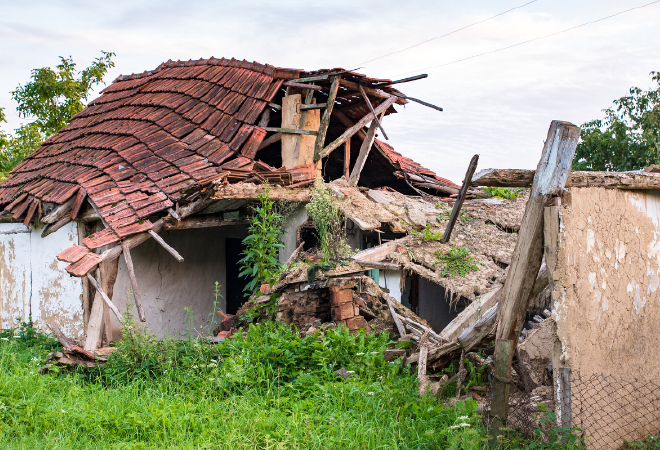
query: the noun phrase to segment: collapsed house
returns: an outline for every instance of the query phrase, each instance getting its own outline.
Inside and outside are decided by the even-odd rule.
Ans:
[[[531,187],[534,171],[492,170],[467,178],[463,188],[434,174],[375,138],[384,117],[411,99],[391,86],[396,83],[339,69],[308,72],[242,61],[213,59],[164,63],[153,71],[119,78],[62,130],[47,140],[0,184],[0,316],[3,328],[31,317],[37,326],[59,325],[65,335],[86,341],[81,355],[119,338],[121,316],[128,310],[159,336],[187,329],[185,308],[189,308],[196,327],[201,329],[216,301],[223,312],[233,314],[246,307],[238,265],[251,209],[268,181],[270,200],[299,203],[286,222],[280,259],[286,262],[297,249],[315,246],[313,229],[305,210],[315,180],[322,177],[347,220],[347,241],[357,253],[349,264],[317,273],[312,283],[304,263],[286,274],[270,291],[280,294],[276,309],[277,319],[298,325],[303,332],[342,321],[350,330],[388,331],[395,337],[412,339],[416,345],[396,354],[419,366],[420,379],[440,370],[455,358],[483,347],[492,350],[504,290],[528,204],[528,195],[510,201],[487,198],[467,186]],[[512,400],[510,420],[515,425],[515,412],[530,411],[533,425],[540,403],[555,411],[561,425],[580,427],[591,448],[617,448],[622,442],[660,433],[660,410],[657,392],[659,335],[655,333],[660,297],[658,246],[660,176],[654,169],[639,174],[571,172],[562,195],[556,196],[543,226],[545,264],[532,279],[510,383],[525,394]],[[455,247],[468,249],[480,267],[462,276],[446,275],[437,257]],[[449,242],[423,236],[437,236],[453,219],[455,223]]]
[[[0,184],[0,261],[2,293],[0,312],[3,327],[13,326],[15,319],[29,320],[43,328],[48,321],[59,325],[67,336],[86,340],[87,349],[118,339],[123,312],[130,311],[157,335],[176,334],[185,327],[189,307],[197,329],[203,326],[216,300],[225,312],[235,313],[245,300],[243,289],[246,281],[238,276],[243,240],[248,233],[246,220],[264,182],[276,187],[271,193],[272,199],[302,203],[287,221],[281,260],[285,260],[301,241],[313,239],[304,207],[315,179],[344,180],[342,188],[363,196],[364,191],[405,196],[438,195],[444,197],[458,194],[459,187],[400,154],[375,136],[384,118],[411,99],[394,88],[391,80],[376,79],[341,69],[308,72],[243,61],[211,58],[207,60],[165,63],[152,71],[118,78],[65,127],[42,144]],[[379,220],[390,216],[394,238],[420,226],[413,213],[388,213],[384,206],[377,215],[350,215],[351,244],[357,251],[385,240]],[[383,279],[393,285],[396,281],[386,272]]]

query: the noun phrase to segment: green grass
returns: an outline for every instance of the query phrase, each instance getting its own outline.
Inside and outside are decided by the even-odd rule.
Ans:
[[[416,378],[400,362],[386,363],[380,353],[388,344],[387,336],[350,336],[345,329],[329,331],[324,338],[309,336],[303,339],[283,324],[252,326],[247,337],[214,347],[197,341],[159,341],[132,329],[125,330],[120,352],[112,356],[103,368],[41,375],[38,370],[48,352],[59,347],[51,340],[37,334],[9,332],[0,333],[0,448],[17,449],[152,449],[249,448],[272,449],[342,449],[351,448],[388,449],[483,448],[484,431],[472,400],[450,408],[433,398],[421,398],[417,395]],[[340,366],[356,372],[346,380],[337,377],[334,373]],[[471,426],[455,426],[466,422]]]

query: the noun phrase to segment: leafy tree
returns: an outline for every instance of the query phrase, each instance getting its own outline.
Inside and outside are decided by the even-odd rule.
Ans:
[[[660,72],[651,72],[652,80],[658,84],[658,88],[645,91],[637,87],[630,88],[629,95],[614,101],[614,107],[604,110],[606,117],[602,120],[593,120],[582,125],[581,140],[578,145],[573,163],[573,170],[623,171],[640,169],[645,166],[660,163]]]
[[[102,56],[95,59],[91,65],[80,72],[76,70],[76,65],[71,58],[60,57],[61,63],[56,66],[56,70],[49,68],[34,69],[31,74],[31,80],[23,86],[19,85],[12,93],[12,99],[18,103],[17,110],[20,118],[34,119],[31,123],[25,124],[16,129],[13,135],[0,131],[0,180],[5,178],[8,172],[18,165],[25,157],[38,148],[41,142],[68,124],[72,116],[83,110],[92,89],[102,82],[107,71],[115,65],[112,59],[115,53],[102,51]],[[6,122],[4,111],[0,107],[0,122]]]

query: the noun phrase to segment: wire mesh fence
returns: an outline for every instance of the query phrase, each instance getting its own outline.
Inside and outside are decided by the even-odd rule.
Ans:
[[[524,373],[524,368],[514,363],[510,391],[507,427],[505,431],[530,436],[545,433],[551,428],[562,429],[566,432],[581,436],[586,448],[591,450],[631,448],[648,449],[660,449],[660,379],[640,380],[597,374],[584,377],[578,372],[571,372],[567,369],[554,369],[552,385],[535,385]],[[489,399],[484,406],[485,420],[490,424],[490,403]],[[489,391],[487,398],[492,398]]]

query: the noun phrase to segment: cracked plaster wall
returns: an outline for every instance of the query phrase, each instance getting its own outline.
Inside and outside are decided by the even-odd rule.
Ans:
[[[166,242],[180,253],[184,260],[180,263],[155,241],[150,239],[131,250],[137,280],[149,329],[159,338],[167,334],[174,337],[184,337],[190,325],[186,324],[187,316],[184,308],[188,307],[192,310],[194,328],[207,334],[208,315],[213,309],[215,281],[220,283],[219,307],[225,310],[226,279],[225,256],[225,238],[244,238],[247,234],[247,226],[225,226],[199,229],[165,231],[160,234]],[[128,310],[138,320],[133,298],[130,294],[131,285],[124,259],[120,257],[117,280],[114,289],[112,300],[122,312]],[[120,336],[120,325],[113,315],[113,332]]]
[[[608,423],[614,416],[607,413],[624,413],[630,420],[617,431],[621,440],[643,437],[634,435],[642,424],[655,427],[660,433],[660,424],[649,425],[648,414],[642,411],[650,399],[633,397],[623,389],[607,389],[591,393],[589,398],[580,398],[577,375],[585,382],[593,375],[611,376],[622,383],[660,379],[660,278],[660,191],[629,191],[599,188],[573,188],[565,199],[561,212],[560,238],[557,268],[554,273],[553,316],[557,324],[557,340],[553,362],[554,367],[570,367],[572,372],[573,425],[594,436],[612,429]],[[597,420],[593,414],[580,414],[587,404],[581,400],[597,406],[602,418]],[[590,448],[611,448],[594,440]]]
[[[68,337],[79,338],[84,335],[82,308],[82,284],[80,279],[70,276],[64,269],[68,264],[57,260],[56,256],[61,250],[78,242],[76,222],[67,225],[45,238],[40,238],[44,226],[30,229],[19,223],[0,223],[0,327],[5,328],[16,326],[16,317],[26,322],[31,315],[36,327],[46,329],[45,323],[57,324]]]

